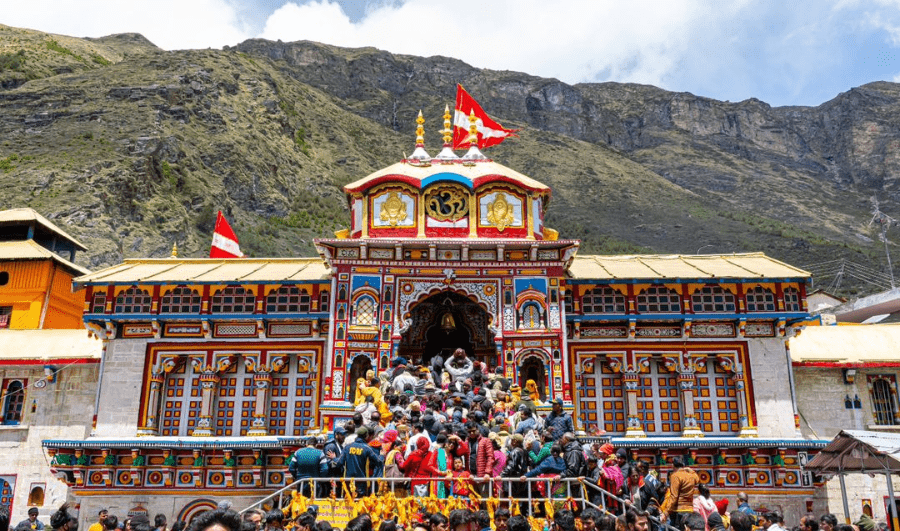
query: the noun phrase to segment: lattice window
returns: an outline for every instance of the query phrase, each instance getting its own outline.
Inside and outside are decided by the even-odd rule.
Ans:
[[[585,293],[582,298],[582,309],[583,313],[599,313],[606,314],[625,313],[626,309],[625,298],[622,294],[610,287],[597,287]]]
[[[164,436],[187,436],[191,435],[199,417],[202,403],[200,384],[200,372],[195,373],[189,359],[178,366],[166,376],[160,424],[160,434]]]
[[[876,425],[898,425],[897,407],[894,391],[896,388],[896,380],[894,375],[869,375],[867,378],[869,383]]]
[[[328,290],[322,290],[319,294],[319,312],[328,312],[330,303],[330,294]]]
[[[564,309],[566,314],[570,314],[574,313],[574,304],[573,291],[574,287],[570,287],[565,290],[564,297]]]
[[[311,371],[308,357],[299,362],[293,356],[289,363],[285,365],[281,372],[273,375],[269,408],[269,434],[276,436],[298,436],[312,428],[315,420],[315,395],[317,391],[317,378],[315,371]]]
[[[785,289],[783,295],[785,307],[785,311],[790,312],[797,312],[801,311],[800,291],[794,288],[790,287]]]
[[[353,314],[351,324],[358,326],[374,326],[376,323],[376,319],[377,309],[375,301],[371,296],[364,295],[357,298],[353,308]]]
[[[184,286],[179,286],[169,291],[162,297],[160,305],[161,309],[161,313],[199,314],[201,306],[201,297],[197,291]]]
[[[712,313],[735,312],[735,299],[733,294],[723,289],[719,286],[707,286],[695,292],[692,296],[692,308],[695,313]]]
[[[240,286],[229,286],[216,292],[212,299],[212,313],[254,313],[255,295],[249,291]]]
[[[611,434],[621,434],[625,432],[626,428],[626,410],[623,381],[621,374],[614,371],[605,364],[603,364],[601,370],[601,387],[603,426],[604,430]]]
[[[521,313],[521,327],[527,329],[532,329],[543,328],[542,312],[538,304],[533,302],[525,303],[520,311]]]
[[[680,299],[680,295],[676,292],[664,286],[651,286],[641,292],[637,297],[638,313],[681,313]]]
[[[719,365],[714,358],[709,358],[705,368],[697,371],[694,392],[694,403],[695,411],[701,430],[707,434],[718,434],[725,435],[736,434],[740,429],[738,404],[736,384],[730,374]]]
[[[772,291],[769,290],[760,286],[757,286],[746,292],[747,312],[772,312],[776,311],[775,297]]]
[[[296,286],[282,286],[277,290],[273,291],[268,295],[266,303],[267,313],[309,313],[311,304],[311,297],[305,289],[301,290]]]
[[[152,298],[147,291],[135,287],[131,287],[119,294],[116,299],[115,309],[115,313],[120,314],[147,313],[150,312]]]
[[[252,373],[246,372],[243,360],[238,356],[225,373],[220,375],[220,379],[217,388],[217,398],[215,415],[213,425],[215,429],[214,435],[228,437],[245,436],[249,428],[255,406],[255,397]]]
[[[25,399],[25,392],[26,386],[23,380],[14,379],[4,381],[3,398],[3,410],[2,423],[6,425],[17,425],[21,423]]]
[[[90,313],[99,314],[105,313],[107,296],[103,291],[99,293],[95,293],[92,298],[91,305]]]
[[[645,432],[649,435],[665,435],[678,434],[682,431],[681,420],[681,403],[678,390],[677,375],[673,373],[668,373],[659,367],[659,362],[653,361],[650,365],[650,373],[641,374],[638,380],[638,412],[643,423]]]

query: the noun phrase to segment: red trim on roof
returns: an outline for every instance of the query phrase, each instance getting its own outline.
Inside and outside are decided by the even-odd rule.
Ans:
[[[355,188],[350,188],[348,184],[344,189],[345,193],[349,194],[363,191],[383,183],[396,183],[398,182],[407,184],[415,188],[420,188],[421,181],[417,178],[399,174],[389,174],[380,176],[364,182],[359,186]]]
[[[473,182],[473,188],[477,189],[478,188],[485,185],[501,182],[514,185],[518,187],[533,191],[537,191],[549,195],[549,189],[546,187],[536,187],[530,186],[521,181],[505,175],[497,174],[488,174],[475,178]]]
[[[54,363],[64,362],[67,364],[89,364],[100,363],[100,359],[88,358],[51,358],[49,359],[0,359],[0,366],[9,365],[38,365],[42,366]]]

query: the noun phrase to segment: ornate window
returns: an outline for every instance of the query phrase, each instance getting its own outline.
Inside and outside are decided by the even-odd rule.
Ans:
[[[874,417],[876,425],[896,425],[900,424],[900,419],[898,419],[898,414],[896,398],[896,380],[894,375],[869,375],[867,378],[872,400]]]
[[[706,286],[701,289],[696,291],[692,296],[692,308],[695,313],[712,313],[735,312],[735,299],[733,294],[723,289],[719,286]]]
[[[191,363],[182,358],[177,366],[166,375],[164,395],[163,394],[160,428],[160,435],[167,436],[187,436],[192,434],[200,414],[202,400],[200,392],[200,371],[195,372]]]
[[[520,310],[520,328],[529,329],[544,328],[543,317],[543,313],[542,309],[538,303],[533,301],[523,304]]]
[[[574,300],[572,292],[573,292],[573,287],[567,287],[564,293],[564,309],[566,314],[574,313]]]
[[[246,371],[246,366],[242,358],[238,356],[230,366],[224,372],[220,373],[220,379],[217,386],[216,410],[213,425],[215,436],[233,437],[245,436],[249,429],[256,402],[253,374]]]
[[[328,312],[330,303],[330,294],[328,290],[321,290],[319,294],[319,312]]]
[[[3,391],[3,409],[2,424],[9,425],[17,425],[21,423],[25,397],[25,383],[21,380],[15,379],[13,380],[6,380]]]
[[[101,314],[105,313],[105,309],[107,296],[105,292],[97,292],[99,293],[94,293],[91,302],[91,308],[90,312],[96,314]]]
[[[775,297],[771,290],[758,286],[746,292],[747,312],[772,312],[776,311]]]
[[[116,298],[115,313],[119,314],[142,313],[149,313],[152,299],[148,292],[135,287],[131,287],[120,293]]]
[[[351,325],[360,326],[375,326],[376,322],[377,308],[374,298],[368,295],[362,295],[357,298],[353,307],[353,312]]]
[[[212,299],[212,313],[253,313],[255,300],[255,295],[249,291],[240,286],[229,286],[216,292]]]
[[[266,308],[267,313],[306,313],[310,311],[311,301],[311,297],[305,289],[301,290],[296,286],[291,286],[285,285],[267,295]]]
[[[160,305],[160,313],[170,313],[199,314],[201,306],[201,297],[197,291],[184,286],[179,286],[169,291],[162,297]]]
[[[621,313],[625,313],[626,309],[625,298],[622,294],[610,287],[597,287],[585,293],[582,299],[582,312],[586,314],[589,313],[600,313],[604,314]]]
[[[797,312],[801,311],[800,291],[795,288],[790,287],[790,288],[785,289],[783,295],[784,299],[785,311],[790,312]]]
[[[642,373],[638,380],[638,412],[643,422],[644,429],[648,436],[680,434],[682,430],[681,419],[681,402],[676,373],[668,373],[661,366],[662,362],[654,360],[650,364],[650,370],[646,373]]]
[[[727,435],[739,433],[740,426],[737,387],[730,373],[721,366],[714,357],[710,357],[702,369],[698,369],[695,376],[694,399],[695,411],[700,429],[706,434],[716,434]]]
[[[680,295],[676,292],[664,286],[650,286],[639,294],[637,298],[638,313],[680,313]]]

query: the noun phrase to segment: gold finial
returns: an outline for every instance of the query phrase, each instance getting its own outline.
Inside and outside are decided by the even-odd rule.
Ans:
[[[416,147],[424,147],[424,126],[425,120],[420,109],[416,121],[417,125],[416,132]]]
[[[477,119],[474,113],[474,110],[472,110],[469,117],[470,127],[469,129],[470,133],[470,142],[472,146],[477,146],[478,142],[477,135]]]
[[[171,253],[171,258],[177,258],[178,254],[177,242],[173,242],[173,245]]]
[[[448,104],[445,107],[445,112],[443,116],[444,122],[444,129],[441,131],[443,135],[444,145],[446,147],[452,145],[453,133],[451,126],[451,116]]]

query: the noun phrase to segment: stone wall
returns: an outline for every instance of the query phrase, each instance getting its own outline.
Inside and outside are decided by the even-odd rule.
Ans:
[[[799,434],[795,427],[789,373],[791,369],[783,339],[779,338],[748,339],[750,357],[750,368],[759,436],[769,438],[797,438]]]
[[[0,426],[0,475],[16,475],[16,482],[11,521],[13,525],[26,518],[30,491],[33,485],[43,484],[45,493],[43,505],[39,507],[39,518],[45,523],[49,523],[49,516],[67,499],[68,487],[50,474],[49,459],[41,445],[43,439],[84,439],[90,432],[95,403],[95,395],[100,363],[82,363],[66,365],[67,361],[53,363],[59,370],[55,383],[49,383],[41,389],[33,384],[45,377],[43,365],[26,365],[0,366],[4,378],[27,378],[29,386],[26,392],[22,423],[17,426]]]
[[[100,404],[96,428],[93,435],[97,437],[136,437],[139,417],[140,399],[142,393],[143,377],[147,344],[147,339],[118,339],[109,342],[105,357],[104,372],[100,387]]]
[[[873,514],[875,521],[886,521],[886,505],[887,489],[885,476],[880,474],[872,476],[865,474],[847,474],[845,478],[849,515],[851,522],[855,522],[862,514],[862,499],[872,500]],[[829,511],[837,516],[839,523],[843,522],[845,516],[839,478],[835,477],[827,482],[827,494]],[[893,486],[895,498],[900,500],[900,477],[894,475],[893,480]]]
[[[258,501],[269,492],[261,492],[259,496],[227,496],[223,494],[163,495],[151,495],[136,493],[121,495],[93,495],[80,498],[80,509],[78,514],[79,524],[79,529],[87,529],[92,523],[96,522],[98,513],[101,508],[107,508],[110,515],[116,515],[120,522],[127,517],[129,511],[139,507],[147,510],[152,525],[155,514],[165,514],[170,528],[180,513],[187,507],[190,516],[197,512],[190,513],[190,507],[196,507],[196,511],[206,510],[210,503],[216,503],[222,500],[229,500],[233,505],[233,509],[239,511]]]

